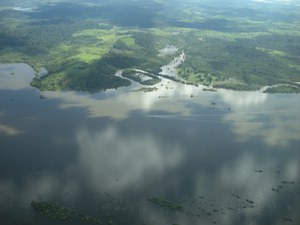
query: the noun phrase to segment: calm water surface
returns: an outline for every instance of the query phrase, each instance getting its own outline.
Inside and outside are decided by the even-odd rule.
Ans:
[[[0,65],[0,224],[83,224],[78,221],[56,221],[39,214],[30,207],[31,201],[57,202],[69,209],[75,208],[81,214],[100,217],[104,224],[129,225],[139,224],[160,225],[220,224],[224,225],[261,224],[265,225],[300,224],[300,179],[299,174],[300,166],[300,100],[299,95],[264,94],[260,92],[239,92],[220,90],[216,93],[203,92],[201,87],[188,86],[165,80],[157,86],[159,90],[152,92],[134,92],[127,88],[92,94],[69,92],[41,92],[28,86],[34,75],[32,69],[25,64]],[[177,212],[153,203],[147,200],[155,197],[182,206],[183,211]]]

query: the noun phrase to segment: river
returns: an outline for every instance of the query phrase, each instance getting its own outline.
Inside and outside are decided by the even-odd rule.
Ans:
[[[127,89],[115,89],[93,94],[69,91],[63,92],[42,92],[29,86],[30,81],[35,73],[27,64],[0,64],[0,224],[83,224],[76,220],[62,222],[37,213],[29,204],[33,201],[57,202],[67,208],[76,210],[85,215],[97,216],[106,224],[133,225],[137,224],[162,225],[218,224],[227,225],[260,224],[297,224],[300,220],[300,178],[299,174],[300,156],[300,101],[298,94],[265,94],[259,91],[249,92],[242,92],[223,90],[216,92],[204,92],[202,87],[181,84],[165,79],[156,86],[158,90],[150,92],[134,92]],[[171,205],[180,205],[182,210],[172,210]],[[159,199],[155,204],[153,198]]]

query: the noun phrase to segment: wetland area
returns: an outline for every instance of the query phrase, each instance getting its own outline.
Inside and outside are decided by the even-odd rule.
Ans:
[[[241,92],[220,89],[216,92],[202,91],[203,87],[183,84],[163,78],[154,91],[146,92],[133,91],[144,86],[137,83],[133,86],[92,94],[71,91],[41,92],[29,85],[35,71],[25,64],[0,65],[1,82],[0,89],[0,136],[1,148],[0,219],[5,224],[182,224],[297,224],[300,198],[299,185],[299,113],[300,107],[298,94],[266,94],[261,91]]]
[[[85,1],[71,0],[3,0],[0,4],[0,225],[79,225],[84,224],[123,225],[298,225],[300,221],[300,94],[300,29],[300,4],[295,0],[279,1],[223,0],[198,1],[156,0],[91,0]]]

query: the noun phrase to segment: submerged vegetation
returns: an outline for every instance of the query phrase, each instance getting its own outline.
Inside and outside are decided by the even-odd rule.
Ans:
[[[120,69],[128,71],[135,69],[145,70],[149,73],[158,74],[161,66],[168,64],[176,55],[176,51],[172,51],[168,54],[160,54],[161,50],[168,46],[174,46],[185,53],[186,59],[177,69],[178,75],[188,82],[203,84],[209,86],[240,90],[253,90],[266,86],[299,81],[300,67],[299,59],[300,45],[300,32],[298,24],[300,17],[295,8],[291,7],[287,10],[268,5],[262,9],[257,8],[250,4],[243,8],[237,4],[229,5],[225,3],[218,7],[212,2],[198,3],[194,1],[189,1],[171,6],[168,1],[164,2],[163,1],[130,1],[121,4],[114,1],[95,2],[87,4],[74,2],[70,3],[61,3],[57,2],[41,5],[35,10],[29,11],[18,11],[7,7],[0,9],[0,62],[27,62],[38,71],[44,66],[49,72],[46,76],[35,78],[31,85],[42,90],[65,90],[69,89],[94,92],[104,89],[130,85],[130,81],[113,75]],[[130,72],[126,72],[126,76],[145,85],[152,85],[160,81],[157,77],[144,81]],[[268,92],[299,92],[294,87],[281,89],[273,88]]]
[[[184,210],[182,206],[177,202],[174,202],[167,200],[155,197],[152,198],[147,200],[150,202],[156,205],[169,210],[179,212],[183,212]]]
[[[45,216],[49,217],[55,220],[62,221],[72,220],[79,221],[84,224],[101,224],[103,223],[99,218],[91,216],[87,216],[79,213],[75,210],[70,210],[57,203],[42,202],[38,202],[32,201],[31,204],[32,208],[42,215]]]

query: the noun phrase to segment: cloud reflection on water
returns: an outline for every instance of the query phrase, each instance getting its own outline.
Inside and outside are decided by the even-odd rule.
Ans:
[[[300,136],[300,114],[298,113],[300,110],[300,101],[298,100],[296,95],[269,95],[257,92],[245,92],[237,95],[235,92],[228,91],[222,95],[222,96],[227,103],[234,106],[234,110],[224,116],[224,121],[231,122],[233,132],[237,135],[237,140],[243,142],[255,137],[263,140],[267,144],[273,146],[287,146],[292,141],[298,141]]]
[[[192,95],[199,94],[201,89],[194,87],[195,86],[184,85],[163,79],[163,82],[157,85],[157,91],[149,92],[138,91],[138,92],[133,91],[121,92],[115,91],[116,95],[112,97],[107,97],[105,92],[93,95],[83,94],[79,94],[75,92],[46,92],[43,94],[49,98],[55,98],[63,100],[61,108],[83,107],[87,108],[89,116],[94,117],[110,117],[114,119],[126,119],[131,111],[140,110],[144,111],[146,113],[150,111],[165,111],[185,115],[190,114],[191,109],[185,105],[187,99],[190,100]],[[206,93],[202,93],[196,101],[200,101],[208,104],[209,99],[205,99]],[[104,96],[104,99],[98,99],[97,96]]]
[[[12,126],[4,125],[5,124],[0,124],[0,135],[1,133],[3,134],[12,136],[14,135],[18,135],[23,133],[25,132],[21,130]]]
[[[119,120],[125,119],[129,117],[131,112],[137,110],[141,111],[150,116],[157,117],[163,119],[172,119],[193,120],[201,122],[219,122],[219,118],[231,124],[233,133],[236,134],[238,141],[243,142],[253,137],[259,138],[269,145],[286,145],[291,141],[298,141],[300,134],[300,127],[298,121],[300,121],[300,117],[299,113],[300,107],[299,101],[296,100],[297,96],[291,95],[290,98],[284,97],[280,100],[274,95],[265,94],[259,91],[251,92],[241,92],[225,90],[220,90],[216,93],[204,92],[201,87],[198,87],[177,83],[163,79],[162,83],[157,85],[158,90],[151,92],[121,92],[115,91],[116,95],[112,97],[105,97],[105,92],[97,94],[93,96],[86,94],[80,94],[73,92],[48,92],[44,94],[48,97],[62,99],[61,108],[85,107],[90,117],[108,117]],[[161,115],[151,115],[155,111],[160,111],[172,114],[170,118],[165,114]],[[203,113],[203,108],[208,108],[210,107],[216,109],[209,112]],[[100,99],[96,96],[103,96],[106,98]],[[217,104],[213,107],[211,106],[212,102]]]
[[[137,136],[119,133],[117,129],[113,127],[109,127],[101,132],[90,132],[84,129],[80,130],[77,134],[77,139],[79,147],[79,159],[80,167],[96,191],[104,188],[108,191],[117,190],[115,191],[127,190],[131,188],[142,188],[136,185],[146,186],[154,178],[159,177],[168,170],[178,166],[182,158],[182,150],[177,146],[168,146],[168,152],[163,151],[164,147],[150,135],[141,135]]]
[[[259,91],[238,91],[224,90],[220,90],[220,94],[224,102],[228,102],[234,109],[244,110],[248,110],[252,108],[252,107],[259,106],[263,105],[268,99],[268,94],[263,93]]]
[[[184,171],[187,165],[186,160],[196,156],[190,155],[189,149],[184,149],[175,143],[170,146],[170,140],[157,139],[154,134],[141,132],[137,134],[130,132],[122,131],[117,127],[110,126],[93,130],[86,128],[80,128],[76,133],[76,140],[79,147],[78,160],[72,169],[67,167],[58,175],[46,173],[34,174],[24,179],[24,183],[19,188],[16,182],[0,182],[1,189],[0,202],[4,203],[9,199],[21,199],[27,209],[31,200],[39,200],[50,199],[58,194],[67,199],[76,199],[81,192],[81,182],[88,186],[92,192],[122,193],[145,190],[155,184],[164,197],[170,189],[170,184],[156,182],[168,176],[171,171]],[[281,203],[278,199],[279,194],[272,192],[271,188],[280,185],[282,180],[299,181],[299,158],[290,158],[278,160],[279,156],[272,154],[273,157],[266,155],[261,155],[260,151],[252,151],[250,145],[248,149],[244,149],[240,155],[238,150],[232,157],[222,160],[218,166],[214,168],[210,172],[195,165],[193,170],[189,172],[191,176],[189,184],[192,192],[191,199],[204,195],[206,200],[216,200],[218,210],[223,207],[226,214],[218,214],[211,217],[201,214],[201,218],[192,218],[184,214],[172,215],[172,221],[182,224],[212,223],[213,219],[227,225],[237,224],[240,217],[246,216],[246,220],[238,224],[260,224],[256,221],[263,216],[264,210],[269,209],[277,212],[277,204],[284,204],[284,208],[290,204],[287,200]],[[144,196],[141,206],[145,211],[145,220],[160,225],[167,224],[170,220],[170,214],[155,210],[146,200],[149,196]],[[255,209],[242,210],[238,213],[228,211],[225,207],[240,207],[247,198],[255,202]],[[177,173],[178,182],[173,184],[173,189],[179,188],[186,180],[183,174]],[[294,207],[286,213],[290,217],[295,218],[295,211],[300,207]],[[288,189],[282,195],[287,197],[294,194],[295,189]],[[208,211],[214,209],[209,205],[201,207]],[[258,168],[263,169],[263,173],[254,172]],[[239,195],[241,199],[235,199],[232,194]],[[280,175],[273,174],[280,168]],[[184,208],[188,202],[182,201]],[[213,160],[208,157],[207,161]]]
[[[30,83],[34,77],[34,71],[28,64],[20,63],[17,63],[13,64],[0,64],[0,90],[19,90],[24,88],[28,88],[30,87]]]
[[[111,97],[107,97],[105,92],[93,95],[71,92],[50,92],[44,93],[47,98],[55,98],[59,100],[60,107],[65,108],[77,107],[87,109],[88,115],[93,122],[107,117],[120,121],[125,121],[132,116],[131,111],[140,110],[146,114],[159,110],[167,114],[176,113],[176,120],[191,118],[195,113],[210,116],[210,121],[200,121],[194,125],[195,132],[202,127],[202,122],[216,122],[232,131],[233,135],[225,141],[224,145],[233,143],[239,148],[228,158],[221,160],[211,171],[207,171],[196,163],[189,172],[191,176],[189,182],[193,197],[203,195],[216,199],[223,206],[232,201],[231,193],[237,193],[254,201],[256,206],[254,210],[247,210],[243,211],[249,218],[255,220],[247,222],[254,224],[256,219],[262,217],[266,209],[277,212],[276,207],[281,204],[288,208],[290,204],[285,198],[292,198],[293,208],[284,211],[288,216],[292,216],[295,220],[299,205],[295,205],[295,191],[298,186],[288,188],[281,198],[279,194],[272,192],[271,188],[278,186],[284,180],[299,182],[299,158],[290,144],[299,142],[299,101],[295,95],[269,95],[257,92],[237,92],[221,90],[216,93],[203,92],[201,88],[164,81],[157,91],[148,93],[140,92],[133,92],[117,93]],[[78,145],[78,161],[74,162],[74,168],[70,168],[66,165],[59,174],[44,173],[29,175],[23,179],[23,183],[12,181],[0,181],[0,203],[5,205],[7,199],[25,198],[27,208],[31,200],[36,200],[40,197],[45,198],[50,198],[58,193],[66,198],[75,199],[81,192],[81,182],[88,185],[92,191],[126,192],[138,189],[142,190],[154,182],[163,194],[168,193],[170,186],[162,183],[155,183],[168,176],[170,171],[182,171],[188,166],[186,160],[195,156],[181,146],[184,137],[189,137],[186,133],[171,145],[166,135],[160,139],[154,135],[153,130],[143,133],[122,132],[117,126],[112,125],[106,128],[100,127],[95,130],[85,127],[79,127],[75,132],[75,141]],[[200,219],[190,219],[184,215],[178,217],[177,222],[183,224],[195,224],[200,221],[205,224],[213,222],[207,216]],[[232,212],[225,215],[220,215],[216,218],[224,224],[235,224],[240,215]],[[146,207],[149,217],[153,216],[162,224],[166,224],[168,220],[166,214],[161,214],[149,206]],[[176,174],[173,190],[182,185],[187,179],[184,175]],[[292,155],[281,155],[273,149],[282,149]],[[206,162],[214,164],[212,159],[208,157],[209,153],[203,152]],[[212,107],[212,102],[216,103],[215,108],[208,111],[202,112],[204,108]],[[264,173],[254,173],[257,168],[263,169]],[[230,106],[231,110],[223,111],[224,106]],[[221,149],[220,152],[211,153],[221,157]],[[200,140],[195,137],[194,141],[199,145]],[[273,174],[280,168],[280,175]],[[209,139],[201,139],[205,144]],[[216,136],[216,140],[224,140],[221,138]],[[40,103],[47,104],[47,99]],[[146,198],[153,196],[142,196]]]

